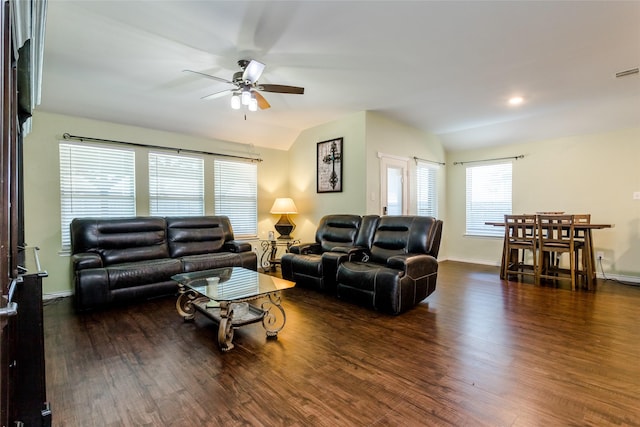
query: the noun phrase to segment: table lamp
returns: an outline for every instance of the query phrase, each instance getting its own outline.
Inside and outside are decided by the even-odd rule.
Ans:
[[[281,214],[281,217],[275,225],[275,228],[280,235],[277,239],[291,239],[290,233],[295,229],[295,224],[289,219],[289,214],[297,214],[297,209],[292,199],[290,198],[277,198],[272,207],[270,212],[273,214]]]

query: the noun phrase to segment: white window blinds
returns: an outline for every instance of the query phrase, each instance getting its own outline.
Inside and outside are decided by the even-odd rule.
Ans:
[[[469,166],[466,170],[466,234],[484,236],[503,236],[504,232],[503,228],[485,225],[485,221],[504,221],[504,214],[512,214],[512,162],[476,166]]]
[[[416,170],[416,177],[417,209],[417,215],[424,216],[429,216],[437,218],[437,173],[438,169],[437,166],[432,165],[422,162],[418,162]]]
[[[190,157],[181,155],[154,153],[148,155],[149,161],[149,211],[151,215],[164,216],[195,216],[204,214],[204,162],[202,158]]]
[[[215,211],[216,215],[224,215],[228,216],[232,225],[235,238],[257,237],[257,165],[254,163],[231,161],[216,159],[214,165]]]
[[[133,151],[125,149],[106,148],[87,145],[80,145],[65,143],[60,143],[59,148],[60,173],[61,215],[62,249],[66,250],[71,247],[69,226],[73,218],[80,217],[110,217],[135,216],[135,155]]]

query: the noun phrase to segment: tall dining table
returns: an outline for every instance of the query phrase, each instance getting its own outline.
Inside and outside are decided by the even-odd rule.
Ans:
[[[574,233],[583,233],[584,239],[584,249],[586,252],[586,256],[589,261],[588,270],[586,276],[586,281],[587,289],[593,289],[596,282],[596,269],[595,256],[593,246],[592,230],[596,230],[613,228],[615,224],[591,223],[581,223],[573,222]],[[500,279],[506,279],[504,273],[504,263],[509,261],[507,260],[506,247],[506,241],[503,241],[503,250],[501,260]],[[505,227],[505,222],[496,221],[498,222],[489,221],[484,224],[499,227]]]

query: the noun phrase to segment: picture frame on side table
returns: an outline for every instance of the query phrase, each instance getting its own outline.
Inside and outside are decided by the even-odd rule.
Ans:
[[[317,143],[317,193],[338,192],[342,192],[343,186],[342,168],[343,160],[343,137]]]

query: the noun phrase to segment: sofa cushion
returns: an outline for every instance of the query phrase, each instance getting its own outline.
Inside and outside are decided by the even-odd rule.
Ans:
[[[321,246],[321,252],[331,251],[333,247],[340,246],[354,246],[362,218],[358,215],[352,215],[342,214],[340,215],[328,215],[322,218],[318,226],[316,233],[316,240]]]
[[[228,267],[242,267],[253,270],[257,270],[257,257],[256,253],[252,251],[237,253],[223,252],[186,256],[181,258],[184,272],[189,272]]]
[[[413,216],[388,216],[380,218],[371,246],[371,262],[386,264],[388,258],[395,255],[414,254],[425,254],[437,256],[442,222],[431,217]]]
[[[182,272],[182,264],[179,259],[173,259],[167,258],[165,259],[151,260],[143,262],[127,263],[113,265],[106,268],[109,284],[109,289],[113,290],[166,281],[172,276]]]
[[[283,259],[287,256],[292,258],[295,265],[295,274],[306,276],[317,277],[322,277],[322,255],[313,254],[301,255],[303,254],[292,256],[294,255],[284,254]]]
[[[168,241],[169,249],[171,257],[179,257],[197,254],[216,252],[220,251],[227,240],[233,240],[233,235],[230,223],[227,217],[217,216],[207,216],[203,217],[167,217]]]
[[[366,262],[344,262],[339,267],[337,280],[341,283],[348,283],[351,287],[374,294],[382,282],[387,283],[397,283],[398,279],[403,275],[402,271],[380,265],[373,264]]]
[[[119,264],[123,263],[156,259],[168,258],[169,254],[165,233],[166,223],[164,218],[154,217],[135,217],[133,218],[110,218],[106,219],[94,218],[78,218],[73,220],[71,224],[71,232],[73,253],[91,252],[100,254],[105,265]]]

